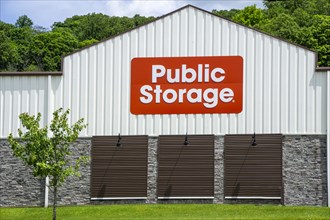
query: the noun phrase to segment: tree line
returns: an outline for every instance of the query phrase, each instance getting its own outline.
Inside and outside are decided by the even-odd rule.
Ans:
[[[84,47],[97,42],[105,38],[113,36],[140,25],[153,20],[155,17],[147,17],[136,15],[132,18],[124,17],[112,17],[99,13],[93,13],[85,15],[79,16],[76,15],[67,19],[63,22],[56,22],[51,26],[51,30],[47,30],[42,27],[33,25],[32,20],[25,15],[19,17],[14,26],[0,21],[0,71],[57,71],[61,69],[61,57],[80,48]]]
[[[56,22],[52,25],[50,30],[34,25],[32,20],[25,15],[19,17],[14,25],[0,21],[0,71],[57,71],[61,69],[61,57],[66,54],[104,39],[121,33],[133,28],[154,20],[156,17],[148,17],[137,15],[133,17],[122,17],[110,16],[99,13],[91,13],[89,14],[80,16],[76,15],[61,22]],[[213,10],[212,13],[281,38],[306,47],[318,52],[319,55],[318,66],[330,66],[330,0],[264,0],[264,9],[257,8],[255,5],[246,7],[241,10],[236,9],[226,10]]]

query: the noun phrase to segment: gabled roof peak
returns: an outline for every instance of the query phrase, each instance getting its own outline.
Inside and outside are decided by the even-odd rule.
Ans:
[[[297,44],[281,38],[272,35],[263,31],[247,26],[223,17],[218,15],[216,15],[211,12],[193,5],[189,4],[186,5],[166,14],[158,17],[154,20],[144,24],[138,26],[121,33],[118,34],[104,39],[98,42],[79,49],[68,54],[63,57],[63,58],[69,56],[73,54],[89,48],[119,36],[137,29],[139,28],[158,21],[168,16],[170,16],[185,9],[190,8],[200,11],[207,14],[227,21],[234,24],[241,26],[259,33],[263,35],[266,35],[272,38],[274,38],[289,44],[315,53],[317,58],[317,52],[301,45]],[[316,65],[316,70],[322,71],[330,69],[330,67],[317,67]],[[317,65],[317,61],[316,59],[316,63]]]

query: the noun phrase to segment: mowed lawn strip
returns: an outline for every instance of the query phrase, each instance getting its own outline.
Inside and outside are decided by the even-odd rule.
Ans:
[[[58,207],[57,215],[59,220],[68,220],[93,219],[97,220],[102,219],[127,220],[142,220],[147,219],[158,220],[171,220],[175,219],[182,220],[193,220],[240,219],[315,219],[330,219],[330,208],[326,207],[303,207],[305,206],[294,207],[266,205],[226,205],[204,204],[173,204],[141,205],[131,205],[106,205],[84,206],[74,206]],[[0,208],[0,220],[11,220],[22,219],[26,220],[45,219],[52,219],[52,208]]]

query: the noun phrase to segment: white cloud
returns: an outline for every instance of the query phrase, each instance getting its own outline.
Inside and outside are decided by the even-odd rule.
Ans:
[[[99,13],[106,13],[106,1],[55,1],[51,0],[43,1],[32,1],[26,0],[24,1],[5,1],[1,3],[1,12],[0,17],[2,21],[14,24],[19,16],[26,15],[31,18],[35,25],[49,27],[55,22],[62,21],[74,15],[82,15],[94,12]]]
[[[139,14],[145,16],[160,16],[166,14],[183,6],[188,4],[188,2],[184,1],[149,1],[133,0],[129,1],[125,0],[119,0],[111,1],[111,0],[107,2],[107,6],[108,14],[110,15],[123,16],[127,16],[131,17],[135,15],[135,14]]]
[[[262,7],[262,0],[108,0],[106,6],[107,4],[107,14],[115,16],[126,16],[131,17],[137,14],[145,16],[160,16],[171,12],[175,10],[188,4],[194,5],[203,9],[210,11],[214,9],[221,10],[229,10],[233,8],[242,9],[247,6],[255,4],[259,7]]]

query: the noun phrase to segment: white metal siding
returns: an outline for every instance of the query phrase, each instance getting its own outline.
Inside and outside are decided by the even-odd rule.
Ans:
[[[328,196],[329,194],[330,184],[330,70],[328,71],[327,72],[327,110],[328,114],[327,119],[327,182]],[[328,207],[330,207],[330,197],[329,195],[328,197]]]
[[[0,137],[8,137],[9,133],[13,133],[13,135],[17,136],[17,130],[20,126],[20,122],[18,117],[20,113],[25,112],[36,115],[39,111],[43,114],[47,113],[47,108],[48,108],[47,104],[48,84],[47,76],[19,77],[3,76],[5,77],[0,77]],[[41,125],[44,126],[47,121],[47,114],[46,115],[46,119],[44,116],[41,120]]]
[[[149,24],[68,56],[64,58],[64,73],[63,78],[51,77],[51,95],[53,104],[48,107],[56,109],[60,107],[72,109],[71,121],[75,122],[82,117],[87,120],[88,127],[82,134],[83,136],[102,135],[116,135],[120,133],[124,135],[145,134],[149,135],[170,134],[216,134],[273,133],[296,134],[326,134],[327,79],[325,73],[315,72],[315,53],[215,16],[192,7],[187,7]],[[244,79],[243,112],[239,114],[197,114],[175,115],[132,115],[129,110],[130,96],[130,63],[132,58],[137,57],[205,56],[216,56],[239,55],[244,58]],[[40,107],[45,104],[47,95],[43,94],[42,89],[47,93],[47,78],[22,78],[0,77],[0,115],[2,120],[0,136],[6,137],[10,131],[14,131],[18,125],[17,117],[18,113],[27,110],[34,114],[37,109],[46,114],[47,107]],[[21,100],[22,95],[28,97],[30,101],[26,104],[26,98],[16,103],[16,99]],[[16,86],[17,82],[27,86],[26,90]]]

